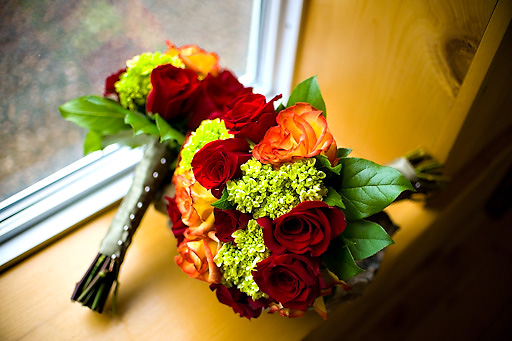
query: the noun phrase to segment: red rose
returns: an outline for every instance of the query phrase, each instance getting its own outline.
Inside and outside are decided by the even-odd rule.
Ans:
[[[119,95],[115,87],[115,83],[118,81],[120,76],[125,72],[126,72],[126,68],[124,68],[119,70],[115,73],[106,78],[105,85],[104,97],[107,97],[112,98],[118,101],[119,99]]]
[[[227,288],[226,286],[218,284],[211,284],[210,287],[211,291],[215,290],[217,298],[220,302],[233,308],[234,312],[239,314],[241,317],[245,317],[249,319],[258,317],[261,313],[262,309],[263,308],[268,306],[270,302],[268,300],[264,299],[253,300],[253,299],[244,293],[240,292],[236,287]]]
[[[237,176],[241,175],[240,166],[252,157],[249,151],[249,143],[244,139],[236,138],[212,141],[208,143],[195,154],[191,163],[196,180],[206,189],[212,189],[212,194],[219,197],[227,181]]]
[[[258,94],[248,93],[250,94],[244,94],[235,99],[231,109],[223,113],[218,113],[213,116],[220,117],[225,123],[227,128],[238,137],[248,138],[257,144],[263,137],[269,128],[276,125],[276,118],[277,114],[274,109],[274,102],[283,96],[279,95],[275,97],[267,103],[264,95]]]
[[[175,199],[168,197],[164,197],[168,202],[168,214],[172,223],[172,227],[171,229],[174,235],[177,240],[177,244],[181,243],[185,237],[184,238],[184,233],[188,227],[183,222],[181,218],[181,214],[177,206]]]
[[[150,79],[151,79],[152,89],[148,95],[146,107],[148,113],[158,114],[167,121],[172,121],[180,116],[181,120],[188,119],[191,109],[196,97],[200,83],[195,72],[189,69],[177,68],[169,64],[159,66],[152,71]]]
[[[272,221],[268,218],[261,218],[257,220],[258,224],[263,227],[263,234],[265,243],[270,250],[275,253],[282,253],[287,251],[298,254],[302,254],[309,253],[311,256],[316,257],[324,253],[327,249],[331,240],[335,238],[345,229],[346,223],[344,215],[339,209],[332,207],[321,201],[305,201],[296,206],[289,212],[277,218]]]
[[[304,311],[310,305],[320,296],[322,283],[319,265],[317,259],[310,259],[304,256],[295,254],[283,254],[281,255],[273,255],[261,261],[257,265],[256,270],[252,272],[254,280],[262,291],[270,296],[270,298],[280,303],[285,307]]]
[[[237,96],[246,93],[250,93],[253,89],[244,87],[230,71],[225,70],[215,77],[210,74],[204,79],[201,82],[198,96],[193,109],[194,113],[191,117],[187,125],[188,129],[195,130],[204,119],[208,119],[214,112],[223,112],[229,109],[229,106]]]
[[[241,212],[237,210],[225,210],[214,208],[215,223],[216,235],[219,240],[225,243],[235,240],[231,236],[236,230],[246,228],[248,223],[252,216]]]

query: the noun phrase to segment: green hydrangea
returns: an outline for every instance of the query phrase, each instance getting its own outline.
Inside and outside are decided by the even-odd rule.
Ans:
[[[180,154],[181,155],[180,168],[183,170],[188,170],[192,169],[191,164],[193,158],[196,152],[209,142],[221,139],[227,139],[232,136],[225,126],[224,121],[218,119],[213,120],[206,120],[202,121],[199,127],[193,132],[191,134],[189,142],[183,148]]]
[[[241,166],[243,176],[239,179],[226,182],[226,187],[228,194],[228,201],[235,206],[237,210],[246,213],[251,213],[255,219],[266,216],[273,219],[288,212],[295,206],[304,201],[321,201],[328,191],[322,180],[326,177],[325,173],[315,168],[316,158],[300,159],[299,160],[281,165],[278,169],[273,169],[272,165],[265,165],[255,159],[251,159]]]
[[[259,290],[258,286],[253,279],[252,272],[255,268],[257,263],[270,255],[270,251],[266,247],[263,238],[263,229],[259,226],[255,220],[250,220],[246,229],[238,230],[233,233],[235,243],[231,242],[225,243],[221,248],[215,257],[214,260],[223,273],[224,283],[227,287],[235,286],[241,291],[252,297],[253,300],[268,296]]]
[[[114,84],[119,95],[121,105],[126,108],[132,110],[143,110],[145,106],[147,96],[151,90],[150,74],[153,69],[160,65],[167,64],[171,64],[176,67],[184,67],[183,62],[177,56],[173,57],[158,52],[154,53],[144,53],[133,58],[126,63],[127,67],[127,71],[121,75],[119,80]]]

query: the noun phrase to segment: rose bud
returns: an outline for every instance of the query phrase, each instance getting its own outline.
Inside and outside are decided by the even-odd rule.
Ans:
[[[237,176],[241,175],[240,166],[252,157],[249,151],[249,144],[245,139],[233,138],[234,139],[218,140],[210,142],[204,146],[195,154],[191,164],[194,172],[194,176],[199,183],[207,189],[212,189],[212,194],[219,198],[227,181]]]

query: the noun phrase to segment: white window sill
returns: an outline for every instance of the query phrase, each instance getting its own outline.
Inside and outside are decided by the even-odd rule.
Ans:
[[[102,152],[93,153],[12,197],[0,203],[0,272],[15,264],[77,226],[80,223],[122,199],[130,187],[133,170],[142,157],[142,150],[112,147]],[[286,99],[291,90],[295,58],[303,4],[303,0],[254,0],[247,66],[247,72],[239,79],[244,85],[254,87],[254,92],[263,94],[270,98],[279,93]]]

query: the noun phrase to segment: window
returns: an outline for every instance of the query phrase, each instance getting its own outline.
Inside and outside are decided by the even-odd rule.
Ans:
[[[102,93],[105,77],[123,67],[126,59],[143,52],[164,50],[166,38],[179,45],[192,43],[219,54],[222,65],[234,71],[244,83],[267,95],[289,92],[302,5],[301,1],[193,1],[187,0],[168,2],[157,0],[111,1],[103,0],[68,2],[70,1],[6,1],[1,11],[0,42],[2,49],[0,64],[3,80],[0,84],[0,155],[3,165],[0,169],[0,263],[0,269],[18,261],[47,241],[54,239],[88,217],[122,198],[131,183],[131,172],[142,155],[142,151],[114,147],[82,157],[82,146],[85,132],[60,117],[57,107],[70,99],[81,95]]]
[[[246,68],[252,4],[247,1],[192,1],[186,0],[169,2],[152,0],[122,1],[95,0],[91,1],[25,1],[9,1],[2,7],[0,37],[2,53],[0,64],[2,79],[0,83],[0,157],[2,164],[0,171],[0,201],[80,158],[85,131],[61,118],[57,109],[59,105],[79,95],[102,94],[106,77],[124,66],[127,59],[145,51],[164,51],[166,38],[178,45],[194,43],[210,51],[218,51],[222,63],[241,76]],[[211,32],[215,32],[215,38],[211,38]],[[229,25],[224,24],[229,17]]]

